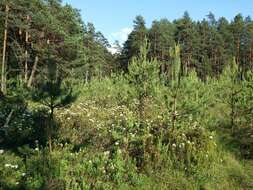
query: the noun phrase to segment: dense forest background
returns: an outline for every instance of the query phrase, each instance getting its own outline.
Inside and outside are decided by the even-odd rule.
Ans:
[[[186,11],[182,17],[172,22],[166,19],[153,22],[151,28],[146,28],[144,17],[138,16],[134,21],[133,30],[129,36],[123,47],[117,46],[118,50],[116,55],[111,55],[108,51],[110,44],[101,32],[96,31],[93,23],[84,23],[81,18],[79,12],[68,5],[62,6],[60,1],[10,1],[6,8],[5,1],[1,2],[1,44],[3,44],[4,38],[4,29],[5,23],[8,28],[6,41],[8,42],[5,52],[5,67],[3,75],[4,82],[2,87],[4,91],[8,82],[5,78],[13,78],[29,86],[34,85],[45,65],[44,63],[50,53],[54,58],[65,77],[76,78],[86,81],[94,77],[100,77],[109,76],[113,73],[118,72],[127,71],[128,65],[132,57],[138,55],[140,46],[146,37],[151,45],[148,54],[149,58],[154,57],[163,64],[160,72],[165,72],[171,59],[169,51],[175,44],[179,44],[181,49],[182,73],[185,76],[189,70],[195,69],[199,77],[204,81],[208,76],[215,77],[219,76],[226,65],[235,59],[242,75],[250,69],[252,69],[253,55],[253,20],[249,17],[244,18],[241,14],[236,15],[231,22],[222,17],[217,19],[212,13],[208,13],[207,18],[200,21],[193,21]],[[1,45],[1,54],[5,48]],[[9,84],[10,89],[13,85]]]
[[[117,41],[113,46],[118,51],[113,55],[109,50],[112,46],[101,32],[97,31],[93,24],[82,21],[79,11],[68,5],[63,5],[60,0],[1,0],[0,5],[0,35],[1,75],[0,112],[0,189],[151,189],[253,189],[252,161],[253,155],[253,19],[237,14],[231,22],[223,17],[217,18],[211,12],[201,21],[194,21],[186,11],[181,18],[171,21],[166,19],[155,20],[150,28],[146,28],[145,19],[138,15],[133,22],[133,30],[122,47]]]

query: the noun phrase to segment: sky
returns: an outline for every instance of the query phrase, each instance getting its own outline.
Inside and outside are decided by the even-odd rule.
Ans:
[[[63,4],[67,3],[80,10],[84,23],[92,22],[97,30],[102,32],[111,44],[117,39],[122,44],[126,39],[128,34],[131,32],[134,18],[138,15],[142,15],[144,18],[149,28],[154,20],[158,20],[162,18],[166,18],[172,21],[181,17],[185,11],[188,11],[193,20],[202,20],[211,11],[217,18],[223,16],[231,21],[236,14],[240,13],[244,16],[251,16],[253,19],[253,0],[63,0]]]

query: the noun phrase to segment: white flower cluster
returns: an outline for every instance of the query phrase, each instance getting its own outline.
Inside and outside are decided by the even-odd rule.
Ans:
[[[5,165],[6,168],[18,169],[18,165],[6,164]]]
[[[108,157],[110,155],[110,151],[105,151],[104,154],[105,157]]]

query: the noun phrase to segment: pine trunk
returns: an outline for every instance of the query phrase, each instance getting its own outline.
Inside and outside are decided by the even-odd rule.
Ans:
[[[6,49],[7,45],[8,29],[8,21],[9,11],[9,7],[6,3],[5,12],[5,17],[4,34],[3,51],[2,60],[2,64],[1,81],[1,90],[5,95],[6,91]]]
[[[36,72],[39,59],[37,55],[35,58],[35,60],[31,74],[29,79],[28,84],[28,85],[26,86],[31,87],[35,76],[35,72]]]
[[[237,43],[237,59],[236,62],[237,60],[237,65],[241,64],[240,63],[240,41],[238,38]]]
[[[29,82],[28,81],[28,48],[29,38],[29,34],[28,29],[26,29],[25,36],[25,78],[24,76],[25,80],[25,83]],[[30,26],[30,18],[28,14],[26,17],[26,19],[28,27]]]

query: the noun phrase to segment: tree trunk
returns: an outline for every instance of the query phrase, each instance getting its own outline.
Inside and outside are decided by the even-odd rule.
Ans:
[[[50,121],[48,122],[50,122],[48,126],[48,140],[49,150],[51,154],[52,152],[52,132],[53,128],[54,116],[54,108],[52,107],[49,109],[51,110],[50,115]]]
[[[217,59],[216,50],[215,50],[214,54],[214,58],[215,72],[215,76],[218,76],[219,72],[218,74],[219,68],[219,64],[218,66]]]
[[[26,42],[25,49],[25,74],[24,72],[25,76],[24,77],[25,83],[27,83],[28,77],[28,62],[27,64],[28,60],[28,52],[27,48],[28,38],[28,33],[26,30],[26,38],[25,42],[26,40],[25,44]]]
[[[29,38],[28,40],[29,36],[28,29],[26,29],[25,36],[25,74],[24,79],[25,77],[25,83],[27,83],[28,79],[28,42]],[[30,18],[27,14],[26,21],[27,19],[27,23],[29,26],[29,18]]]
[[[234,116],[235,112],[234,107],[234,92],[232,92],[231,103],[230,101],[231,107],[231,111],[230,115],[231,123],[231,130],[233,134],[234,132]]]
[[[173,103],[172,114],[171,118],[172,122],[172,131],[174,131],[176,125],[177,115],[178,115],[177,112],[177,92],[179,87],[178,85],[175,91],[175,94],[173,96]]]
[[[32,70],[28,83],[28,85],[26,86],[31,87],[33,82],[34,78],[38,63],[39,59],[37,55],[35,58],[35,60]]]
[[[237,59],[236,59],[238,67],[240,64],[240,39],[238,39],[237,42]]]
[[[85,76],[85,84],[88,84],[88,73],[89,75],[88,71],[86,71]]]
[[[6,62],[5,64],[6,60],[6,49],[7,45],[8,29],[8,20],[9,12],[9,8],[8,4],[6,4],[5,11],[5,16],[4,35],[3,50],[2,61],[2,65],[1,82],[1,90],[5,95],[6,91]]]
[[[252,51],[253,49],[253,42],[250,49],[250,69],[253,69],[253,55]]]
[[[7,118],[5,123],[3,127],[5,128],[8,127],[10,121],[13,114],[14,110],[12,109]]]

